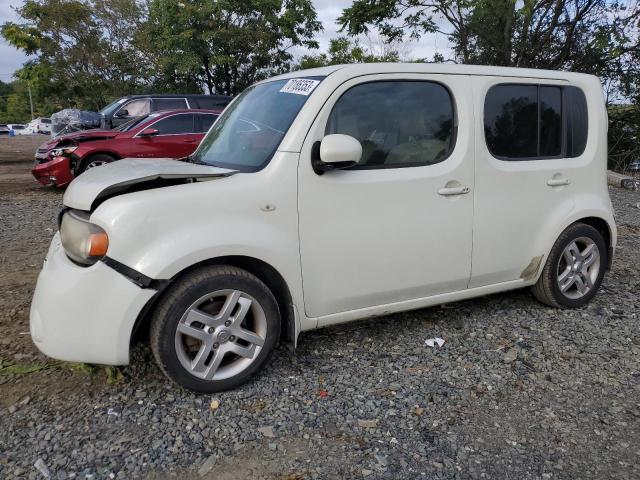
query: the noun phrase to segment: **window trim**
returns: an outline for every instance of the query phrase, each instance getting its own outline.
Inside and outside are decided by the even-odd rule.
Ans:
[[[586,102],[586,96],[582,90],[575,85],[571,84],[542,83],[522,82],[504,82],[494,84],[485,92],[482,113],[482,134],[485,146],[490,155],[494,158],[501,161],[515,162],[543,160],[555,160],[569,158],[576,158],[580,156],[572,157],[567,157],[567,139],[569,123],[570,119],[566,109],[565,90],[569,87],[578,88],[583,94]],[[561,137],[561,150],[559,155],[552,156],[546,155],[540,155],[529,157],[509,157],[496,155],[491,149],[488,143],[485,129],[486,111],[486,104],[489,94],[493,89],[502,86],[515,86],[536,87],[537,103],[537,151],[540,152],[541,118],[540,87],[555,87],[560,89],[561,93],[561,124],[562,128]],[[587,127],[587,142],[589,137],[589,131]]]
[[[161,121],[174,116],[183,115],[194,115],[194,113],[190,112],[179,112],[162,117],[155,120],[150,124],[146,126],[136,133],[132,138],[145,138],[139,135],[145,130],[154,127],[152,126]],[[183,132],[185,133],[163,134],[153,135],[154,138],[161,137],[173,136],[184,135],[202,135],[202,133],[192,132]],[[195,115],[192,123],[192,129],[195,129]]]
[[[323,133],[323,137],[328,135],[327,130],[331,116],[335,107],[346,94],[353,89],[364,85],[376,83],[389,83],[393,82],[398,83],[426,83],[435,84],[443,87],[448,94],[451,102],[453,119],[452,130],[452,137],[450,143],[450,148],[446,156],[436,163],[431,163],[423,162],[417,163],[366,165],[355,165],[351,167],[341,169],[341,171],[380,170],[405,168],[426,167],[440,164],[449,159],[455,150],[458,134],[458,112],[456,100],[449,86],[440,81],[429,79],[417,79],[413,78],[407,79],[401,79],[391,78],[387,79],[380,79],[365,81],[352,86],[343,91],[332,105],[328,115]]]

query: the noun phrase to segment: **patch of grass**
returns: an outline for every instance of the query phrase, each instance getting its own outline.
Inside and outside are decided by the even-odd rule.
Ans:
[[[105,366],[106,380],[109,385],[115,385],[121,383],[124,379],[124,375],[118,367],[112,366]]]
[[[124,376],[122,372],[118,367],[110,366],[93,365],[84,363],[68,362],[57,361],[42,363],[16,363],[0,358],[0,376],[11,375],[25,375],[53,368],[60,368],[65,367],[73,371],[79,372],[88,375],[93,375],[104,369],[107,384],[111,385],[115,385],[120,383],[124,380]]]
[[[3,359],[0,363],[0,376],[9,375],[21,375],[28,374],[52,368],[59,367],[62,362],[33,363],[11,363]]]

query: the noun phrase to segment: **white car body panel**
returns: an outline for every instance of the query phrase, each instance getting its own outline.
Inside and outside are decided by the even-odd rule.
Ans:
[[[286,281],[295,315],[295,334],[317,327],[483,295],[534,284],[557,237],[569,224],[586,217],[596,217],[608,223],[612,249],[616,243],[616,232],[606,184],[606,117],[599,81],[590,75],[511,68],[428,64],[371,64],[328,67],[283,75],[277,78],[324,76],[297,115],[270,162],[259,172],[239,173],[220,168],[166,160],[122,160],[87,172],[73,181],[64,196],[65,207],[91,211],[90,221],[102,227],[109,235],[108,257],[152,279],[167,282],[189,267],[223,257],[248,257],[269,264]],[[328,114],[340,94],[353,85],[373,79],[432,80],[446,85],[453,95],[459,121],[454,152],[444,162],[422,167],[337,171],[318,176],[310,166],[312,143],[322,139]],[[131,328],[155,290],[139,287],[101,262],[87,268],[74,265],[59,248],[43,268],[34,297],[31,319],[33,339],[44,352],[58,358],[114,364],[127,363]],[[504,162],[489,155],[483,132],[483,97],[491,84],[514,81],[576,85],[584,91],[589,111],[589,139],[584,153],[578,158],[524,162]],[[193,178],[211,180],[154,188],[117,195],[118,188],[151,179]],[[467,194],[448,198],[436,193],[452,180],[470,188]],[[110,318],[93,332],[86,326],[84,342],[72,337],[80,317],[93,324]],[[545,183],[558,174],[571,180],[567,186],[550,187]],[[90,292],[100,284],[102,298]],[[97,334],[105,341],[96,349]],[[111,189],[106,200],[99,197]]]
[[[145,158],[138,158],[134,159],[123,159],[104,166],[100,169],[91,169],[82,175],[82,181],[72,182],[66,190],[63,199],[64,206],[81,210],[90,210],[94,202],[101,194],[109,189],[114,189],[127,186],[136,183],[160,178],[167,179],[192,178],[210,178],[229,175],[234,172],[230,170],[169,159]]]

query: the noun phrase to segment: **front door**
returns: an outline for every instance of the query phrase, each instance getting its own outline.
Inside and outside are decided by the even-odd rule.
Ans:
[[[345,83],[332,94],[317,117],[303,145],[299,169],[299,222],[305,311],[308,317],[318,317],[467,289],[471,265],[473,203],[473,163],[472,100],[467,76],[396,74],[364,76]],[[316,174],[311,165],[312,155],[317,154],[318,143],[326,135],[336,133],[351,135],[362,143],[363,155],[358,165],[349,169]]]
[[[190,155],[197,147],[203,136],[201,133],[197,133],[194,124],[194,114],[190,113],[179,113],[161,119],[146,128],[158,130],[158,134],[154,136],[144,136],[136,135],[133,139],[134,148],[136,152],[134,156],[142,158],[148,157],[171,158],[181,158]]]

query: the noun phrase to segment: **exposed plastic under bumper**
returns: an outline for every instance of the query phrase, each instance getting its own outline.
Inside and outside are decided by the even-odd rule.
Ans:
[[[156,292],[152,289],[142,289],[117,272],[101,262],[86,268],[74,264],[68,259],[61,246],[58,233],[53,240],[37,282],[30,313],[30,332],[35,345],[46,355],[60,360],[113,365],[128,365],[130,340],[133,327],[139,313]]]

